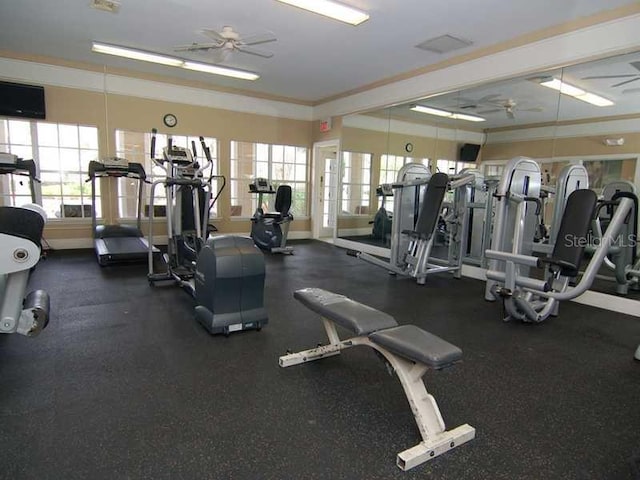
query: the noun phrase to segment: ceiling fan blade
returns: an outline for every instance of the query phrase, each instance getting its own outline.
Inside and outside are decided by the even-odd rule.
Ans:
[[[250,35],[239,39],[239,43],[243,45],[255,45],[272,42],[277,40],[274,34],[269,32],[269,33]]]
[[[500,98],[502,96],[499,94],[489,94],[491,95],[486,95],[477,100],[476,103],[480,104],[483,103],[492,102]]]
[[[531,107],[533,108],[522,109],[518,109],[518,111],[539,112],[543,112],[544,110],[544,108],[540,107]]]
[[[640,61],[634,61],[629,63],[631,65],[638,70],[640,70]]]
[[[500,112],[503,110],[501,109],[490,109],[492,110],[479,111],[476,113],[481,114],[488,114]]]
[[[211,49],[220,48],[220,45],[216,43],[204,43],[200,44],[196,43],[192,43],[194,44],[177,46],[173,49],[177,52],[186,51],[194,51],[207,50]]]
[[[626,78],[635,77],[639,75],[637,74],[623,74],[619,75],[611,75],[591,76],[584,77],[581,79],[585,80],[596,79],[619,78]]]
[[[258,56],[265,58],[271,58],[273,55],[273,53],[260,50],[244,46],[245,45],[237,45],[236,48],[239,51],[250,54]]]
[[[214,40],[223,44],[228,40],[218,32],[214,30],[210,29],[202,29],[198,32]]]
[[[640,80],[640,76],[637,76],[636,78],[629,80],[621,82],[611,86],[612,88],[615,87],[621,86],[627,84]]]
[[[626,89],[622,91],[622,94],[629,94],[640,93],[640,88],[632,88],[630,89]]]

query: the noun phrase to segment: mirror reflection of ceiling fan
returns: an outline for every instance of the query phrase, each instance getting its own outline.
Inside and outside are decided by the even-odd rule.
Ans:
[[[457,108],[475,110],[477,114],[481,115],[502,112],[506,114],[507,118],[514,119],[516,111],[525,112],[541,112],[545,109],[541,107],[522,108],[522,103],[517,102],[511,98],[500,98],[501,94],[492,94],[483,97],[477,100],[461,98],[460,101],[463,103]]]
[[[609,87],[614,88],[632,83],[640,80],[640,61],[629,62],[629,64],[639,72],[635,74],[602,75],[596,76],[591,76],[583,77],[582,80],[601,79],[619,79],[626,78],[628,79],[612,85]],[[631,88],[622,90],[622,94],[627,94],[636,93],[640,92],[640,88]]]
[[[273,53],[255,48],[252,46],[276,41],[277,39],[272,33],[256,34],[243,37],[230,26],[224,26],[220,32],[210,29],[203,29],[198,32],[208,37],[213,41],[205,43],[199,43],[195,42],[189,45],[183,45],[175,47],[174,51],[188,51],[193,52],[214,51],[213,59],[214,63],[219,63],[225,61],[233,54],[237,52],[249,54],[266,58],[271,58]]]

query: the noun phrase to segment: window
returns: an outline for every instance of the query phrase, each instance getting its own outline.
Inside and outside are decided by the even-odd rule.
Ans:
[[[23,159],[29,159],[33,158],[33,150],[31,134],[31,126],[29,121],[4,120],[0,120],[0,152],[12,153]],[[20,206],[32,202],[29,178],[16,175],[2,175],[1,178],[0,188],[2,193],[0,200],[0,205],[9,206]]]
[[[466,168],[476,168],[476,164],[471,162],[463,162],[457,161],[445,160],[439,159],[441,160],[437,160],[437,171],[440,172],[445,173],[448,175],[452,175],[460,173],[460,171]]]
[[[396,182],[398,172],[406,163],[421,163],[429,168],[429,158],[416,158],[383,154],[381,157],[380,168],[379,184],[390,184]],[[393,197],[387,197],[385,201],[385,209],[390,212],[393,212],[394,208],[394,204]]]
[[[341,207],[341,214],[345,215],[370,215],[370,209],[371,160],[372,154],[349,152],[343,152],[342,157],[342,176]]]
[[[380,168],[379,184],[387,184],[394,183],[398,172],[402,166],[408,163],[421,163],[429,168],[429,158],[416,158],[383,154],[381,157]]]
[[[498,165],[496,164],[492,165],[488,164],[484,166],[484,173],[485,177],[501,177],[502,173],[504,169],[504,165]]]
[[[90,184],[85,182],[89,161],[98,159],[98,131],[96,127],[31,121],[5,120],[0,119],[0,150],[8,151],[25,159],[33,158],[38,166],[41,183],[39,186],[41,203],[49,218],[90,217],[92,205]],[[8,193],[4,200],[13,205],[25,204],[30,195],[27,182],[14,179],[3,191]],[[101,205],[99,195],[96,201],[96,215],[101,217]]]
[[[257,195],[249,193],[249,185],[256,177],[267,178],[274,188],[284,184],[291,186],[292,192],[292,205],[291,210],[294,216],[308,216],[307,201],[307,149],[303,147],[232,141],[231,146],[231,177],[230,181],[231,191],[231,216],[251,216],[257,207]],[[263,202],[263,208],[268,212],[270,201],[272,206],[275,198],[264,197]]]
[[[143,164],[149,183],[166,178],[164,170],[151,161],[151,133],[145,133],[116,130],[116,155],[125,158],[130,162]],[[138,184],[136,180],[128,178],[119,178],[117,190],[118,200],[118,214],[120,218],[133,218],[137,217]],[[196,142],[197,160],[200,165],[206,164],[206,158],[200,144],[199,137],[172,135],[173,145],[191,149],[192,141]],[[165,191],[163,185],[157,185],[154,191],[154,216],[165,216],[166,200]],[[218,171],[217,152],[217,140],[213,138],[204,138],[205,144],[209,147],[213,163],[213,171],[207,170],[204,175],[216,175]],[[157,134],[155,155],[157,159],[162,159],[162,150],[167,144],[167,135]],[[146,184],[143,194],[144,205],[142,215],[148,217],[149,215],[148,208],[150,196],[150,185]],[[216,180],[212,181],[213,195],[215,195],[219,186]],[[212,206],[211,217],[217,217],[217,203]]]

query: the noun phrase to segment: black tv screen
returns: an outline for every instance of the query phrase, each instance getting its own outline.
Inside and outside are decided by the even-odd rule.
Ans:
[[[41,119],[45,119],[45,103],[44,88],[41,86],[37,86],[5,82],[0,82],[0,115],[6,116]]]
[[[460,150],[460,162],[467,162],[472,163],[476,162],[478,154],[480,149],[480,145],[476,144],[471,144],[467,143],[462,146]]]

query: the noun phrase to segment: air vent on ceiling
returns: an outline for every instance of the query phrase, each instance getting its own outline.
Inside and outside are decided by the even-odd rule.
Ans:
[[[91,7],[92,7],[98,10],[105,11],[112,13],[117,13],[120,7],[120,2],[113,0],[92,0]]]
[[[447,53],[459,49],[467,47],[473,44],[473,42],[455,37],[447,34],[427,40],[417,45],[415,47],[440,54]]]

